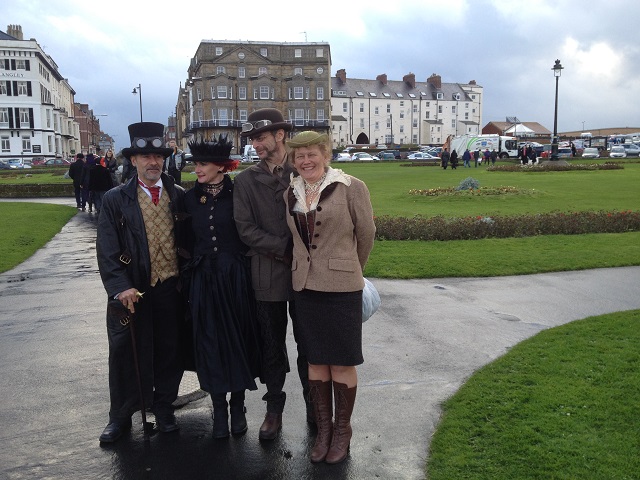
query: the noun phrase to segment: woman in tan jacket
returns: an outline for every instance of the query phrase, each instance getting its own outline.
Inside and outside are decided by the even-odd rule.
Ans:
[[[352,432],[350,420],[355,400],[357,385],[356,366],[363,363],[362,348],[362,291],[364,286],[363,271],[374,242],[375,228],[368,189],[363,182],[339,170],[329,167],[331,148],[328,135],[306,130],[287,141],[289,160],[300,175],[291,177],[291,185],[284,195],[288,213],[287,221],[293,237],[292,279],[299,334],[309,362],[309,384],[318,430],[316,440],[310,455],[312,462],[339,463],[347,457]],[[335,422],[333,422],[332,391],[335,402]]]

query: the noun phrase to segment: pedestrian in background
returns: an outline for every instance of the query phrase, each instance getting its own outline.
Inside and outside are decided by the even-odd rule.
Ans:
[[[117,162],[112,150],[108,149],[102,161],[103,166],[108,170],[111,177],[113,186],[117,186],[119,184],[116,173],[118,167]]]
[[[250,140],[260,159],[258,163],[247,168],[236,176],[234,182],[234,215],[240,239],[250,248],[248,254],[251,260],[252,280],[257,302],[258,316],[262,334],[263,376],[268,391],[263,398],[267,404],[267,412],[258,437],[263,440],[275,439],[282,425],[282,415],[286,400],[286,393],[283,389],[289,364],[286,347],[287,309],[292,319],[294,337],[298,345],[297,366],[307,410],[307,422],[314,423],[313,411],[309,403],[308,371],[306,355],[298,342],[296,312],[292,301],[291,268],[292,236],[287,223],[287,215],[283,194],[288,187],[293,167],[286,161],[285,140],[287,132],[292,131],[292,125],[284,121],[282,114],[277,109],[265,108],[251,113],[242,125],[242,137]]]
[[[247,429],[245,402],[245,390],[257,390],[255,380],[261,373],[261,343],[260,328],[257,319],[255,295],[251,283],[250,262],[246,254],[248,249],[239,238],[233,215],[233,182],[227,173],[236,169],[239,162],[229,158],[233,144],[220,137],[217,142],[189,142],[197,180],[196,185],[185,194],[185,211],[189,215],[188,244],[192,259],[186,273],[189,278],[187,291],[192,322],[195,366],[201,388],[211,395],[213,407],[213,438],[229,438],[229,410],[231,415],[231,434],[242,435]],[[227,403],[227,392],[231,397]]]
[[[453,149],[450,156],[451,168],[453,169],[457,169],[458,161],[458,154],[456,150],[454,149]]]
[[[444,170],[446,170],[450,160],[450,154],[445,146],[441,154],[441,165]]]
[[[140,409],[142,402],[154,413],[157,430],[166,433],[178,430],[173,404],[177,396],[183,370],[181,347],[180,326],[184,319],[181,296],[178,291],[179,259],[178,252],[186,253],[183,235],[183,189],[175,185],[172,178],[162,173],[162,163],[171,150],[163,147],[164,126],[160,123],[143,122],[129,125],[131,146],[122,150],[122,154],[130,160],[136,174],[126,183],[110,190],[105,194],[98,222],[96,245],[98,266],[108,300],[107,331],[109,350],[109,380],[110,402],[109,421],[100,437],[101,442],[116,442],[131,425],[131,415]],[[130,322],[135,323],[135,347],[132,341]],[[127,316],[115,315],[114,310]],[[143,402],[138,388],[142,389]]]
[[[497,161],[498,154],[495,148],[494,148],[491,153],[490,157],[492,165],[495,165],[496,159]]]
[[[482,150],[478,149],[474,152],[474,159],[475,167],[478,167],[478,165],[481,161],[481,151]]]
[[[165,160],[163,167],[163,172],[167,173],[174,178],[174,180],[177,185],[181,185],[181,171],[185,166],[186,162],[184,156],[184,152],[178,149],[175,141],[171,139],[170,143],[171,153]]]
[[[82,194],[82,190],[81,186],[82,180],[83,169],[85,161],[83,153],[77,153],[75,160],[69,168],[69,176],[73,181],[74,193],[76,201],[77,207],[79,210],[83,210]]]
[[[471,154],[469,150],[470,149],[465,149],[464,153],[463,154],[463,168],[469,167],[470,169],[470,164]]]
[[[89,169],[89,186],[90,194],[95,206],[95,211],[98,216],[102,206],[103,195],[114,186],[109,170],[100,162]]]
[[[355,402],[358,381],[356,367],[363,363],[362,346],[362,291],[364,287],[363,271],[374,243],[375,229],[369,191],[363,182],[329,166],[332,150],[328,135],[312,131],[305,131],[288,140],[289,160],[300,175],[291,178],[291,184],[284,196],[288,211],[287,222],[293,237],[293,257],[292,278],[299,337],[308,360],[310,393],[318,431],[310,456],[312,462],[339,463],[345,459],[349,450],[352,431],[350,421]],[[335,402],[335,422],[333,417],[332,398]]]

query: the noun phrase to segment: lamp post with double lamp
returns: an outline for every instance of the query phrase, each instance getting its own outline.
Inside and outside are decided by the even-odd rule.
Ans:
[[[551,161],[558,161],[558,145],[557,126],[558,104],[558,81],[561,74],[562,66],[558,58],[552,68],[554,75],[556,83],[555,88],[555,104],[554,123],[554,127],[552,143]]]
[[[137,85],[139,86],[133,88],[132,94],[139,94],[139,99],[140,117],[140,121],[142,124],[143,120],[142,106],[141,89],[141,84]]]

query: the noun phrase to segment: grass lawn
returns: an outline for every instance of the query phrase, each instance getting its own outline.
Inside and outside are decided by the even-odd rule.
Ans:
[[[41,204],[33,204],[18,202],[0,202],[0,216],[4,228],[0,229],[0,273],[9,270],[29,257],[48,242],[77,212],[76,208],[61,205]]]
[[[544,331],[514,347],[510,352],[476,372],[455,395],[443,404],[444,415],[432,440],[427,470],[430,480],[473,479],[640,479],[640,438],[638,418],[638,399],[640,395],[640,311],[636,310],[588,318]]]
[[[11,171],[3,170],[0,174],[0,185],[11,184],[25,185],[32,184],[71,184],[73,180],[64,177],[64,175],[68,169],[62,168],[52,169],[54,168],[39,170],[34,168],[32,169],[17,170]]]

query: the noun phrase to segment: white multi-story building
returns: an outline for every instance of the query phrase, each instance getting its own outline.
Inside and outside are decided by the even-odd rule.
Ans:
[[[440,75],[433,74],[424,82],[416,82],[414,73],[405,74],[402,81],[389,81],[386,74],[379,75],[375,80],[347,79],[345,69],[340,69],[332,79],[331,105],[332,109],[332,137],[334,148],[358,144],[384,144],[388,146],[438,144],[444,143],[449,135],[479,134],[481,129],[483,88],[473,80],[467,84],[451,83],[442,83]]]
[[[74,91],[67,81],[58,71],[58,67],[51,57],[44,52],[35,39],[23,40],[22,27],[15,25],[9,25],[6,33],[0,32],[0,158],[22,158],[26,161],[39,157],[49,158],[70,156],[80,150],[78,123],[73,118]]]

